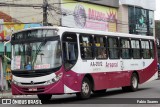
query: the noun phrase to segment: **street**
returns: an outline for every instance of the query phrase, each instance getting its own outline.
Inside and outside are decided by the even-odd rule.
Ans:
[[[139,86],[139,90],[135,92],[124,92],[120,89],[122,88],[110,89],[109,88],[105,94],[92,94],[90,99],[86,100],[81,100],[77,99],[75,95],[57,95],[52,97],[52,100],[49,101],[42,105],[34,105],[35,107],[39,107],[39,106],[43,107],[47,106],[48,107],[54,107],[52,106],[60,107],[58,106],[65,107],[75,107],[75,106],[79,107],[84,105],[90,107],[90,106],[95,107],[99,106],[104,107],[117,107],[117,105],[120,107],[156,107],[160,106],[160,104],[140,104],[136,104],[137,102],[144,99],[147,100],[155,100],[159,102],[157,103],[160,103],[160,80],[156,80],[148,83],[143,84]],[[4,105],[3,106],[4,107],[11,107],[9,106],[15,107],[19,106],[17,107],[23,106],[21,105]],[[37,96],[28,96],[30,97],[25,97],[28,98],[34,98]],[[29,105],[22,105],[24,106],[25,107]],[[134,103],[135,101],[135,104],[131,104]],[[0,107],[2,106],[2,105],[0,105]],[[126,103],[125,101],[126,99]],[[121,101],[123,102],[120,102]]]

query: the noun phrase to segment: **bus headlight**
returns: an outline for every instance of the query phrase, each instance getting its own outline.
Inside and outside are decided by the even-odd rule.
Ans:
[[[63,74],[64,73],[60,73],[53,78],[54,79],[49,80],[45,83],[50,84],[51,84],[56,82],[60,80],[62,78]]]
[[[14,80],[11,81],[14,83],[14,84],[19,86],[20,84],[20,83]]]

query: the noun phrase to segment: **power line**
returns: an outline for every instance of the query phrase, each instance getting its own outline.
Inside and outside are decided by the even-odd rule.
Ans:
[[[67,14],[69,13],[64,13],[60,11],[62,9],[57,8],[57,9],[53,6],[51,5],[58,4],[63,4],[74,3],[78,3],[79,0],[75,2],[71,2],[57,3],[50,3],[49,5],[47,0],[43,0],[43,4],[21,4],[7,3],[0,3],[0,6],[4,6],[17,7],[31,7],[35,8],[38,7],[43,8],[43,25],[46,26],[48,22],[47,21],[47,10],[50,9],[51,11],[51,9],[55,11],[57,14],[64,15],[79,15],[77,14],[73,14],[71,13]],[[83,3],[85,0],[82,0]],[[25,17],[27,17],[26,15]]]
[[[38,13],[37,13],[30,15],[23,16],[14,18],[15,19],[24,18],[33,16],[38,15],[44,13],[42,12]]]
[[[93,0],[87,1],[89,0],[77,0],[73,2],[69,2],[57,3],[50,3],[51,5],[58,4],[70,4],[74,3],[72,4],[81,2],[88,3],[94,3],[89,1],[93,1],[102,1],[100,0]]]
[[[42,22],[28,22],[24,23],[20,22],[16,23],[17,22],[8,22],[4,23],[0,23],[0,25],[14,25],[27,24],[42,24]]]
[[[1,1],[0,6],[5,6],[9,7],[7,6],[14,7],[29,7],[38,8],[42,8],[43,10],[43,25],[46,26],[48,22],[47,21],[47,12],[48,8],[49,4],[48,6],[48,1],[47,0],[43,0],[43,4],[21,4],[7,3],[2,3]],[[24,16],[27,17],[29,16]],[[22,16],[22,18],[23,18],[23,17]]]
[[[53,6],[56,4],[62,4],[75,3],[79,3],[76,1],[77,2],[72,2],[56,3],[50,3],[49,5],[47,0],[43,0],[43,4],[21,4],[5,3],[0,3],[0,6],[4,6],[19,7],[30,7],[43,9],[43,12],[38,14],[43,14],[43,25],[48,25],[48,12],[47,12],[49,9],[49,13],[50,11],[52,17],[57,21],[53,15],[52,16],[51,10],[55,11],[55,13],[63,16],[73,15],[71,16],[80,15],[78,14],[73,13],[75,12],[68,13],[70,12],[65,12],[61,11],[61,8],[55,7]],[[129,21],[127,22],[128,21],[124,22],[126,21],[121,21],[116,19],[116,22],[117,24],[126,25],[126,26],[129,25],[129,23],[128,25]],[[23,16],[18,18],[20,18],[29,17],[34,15],[29,15],[31,16]],[[111,20],[107,20],[104,22],[112,22]],[[88,15],[86,15],[85,18],[88,18]],[[130,25],[131,24],[132,24],[131,22]],[[135,24],[134,22],[133,24]]]
[[[59,20],[55,18],[51,11],[49,9],[49,12],[53,19],[57,21],[58,23]]]
[[[17,7],[42,7],[42,5],[38,4],[20,4],[8,3],[0,3],[0,6],[4,6]]]
[[[21,10],[23,11],[19,10],[12,10],[12,12],[17,13],[32,13],[29,11]],[[3,10],[3,12],[10,12],[10,10]],[[38,13],[36,14],[40,13],[40,12],[34,11],[34,13]],[[33,14],[33,11],[32,12]],[[41,12],[41,13],[42,13],[43,12]]]

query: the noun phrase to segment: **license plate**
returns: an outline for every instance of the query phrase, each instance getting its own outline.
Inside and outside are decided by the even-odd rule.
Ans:
[[[37,88],[29,88],[29,91],[37,91]]]

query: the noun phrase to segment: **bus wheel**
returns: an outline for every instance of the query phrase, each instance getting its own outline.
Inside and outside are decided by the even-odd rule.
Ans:
[[[47,101],[51,99],[52,97],[52,95],[50,94],[39,94],[37,95],[39,99],[43,101]]]
[[[106,89],[102,89],[104,90],[98,90],[92,92],[95,94],[99,94],[106,93]]]
[[[138,88],[138,77],[136,73],[133,73],[131,77],[131,82],[130,80],[131,84],[130,82],[131,85],[130,86],[122,87],[122,90],[125,91],[129,91],[133,92],[137,90]]]
[[[91,84],[88,78],[84,78],[82,84],[81,88],[81,92],[77,93],[76,94],[78,98],[82,99],[86,99],[90,97],[91,93]]]
[[[136,91],[138,88],[138,77],[136,73],[134,73],[132,74],[131,83],[130,90],[132,91]]]

